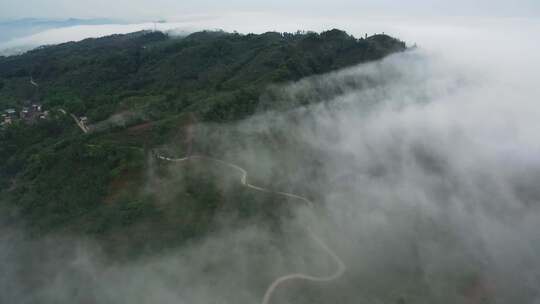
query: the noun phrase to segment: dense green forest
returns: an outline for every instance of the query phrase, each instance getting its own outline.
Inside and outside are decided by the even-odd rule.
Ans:
[[[265,208],[263,204],[244,204],[253,194],[238,188],[224,192],[215,181],[223,172],[215,168],[187,168],[191,170],[204,170],[204,174],[175,176],[167,166],[153,164],[152,150],[167,143],[183,142],[184,130],[193,120],[217,123],[235,121],[271,108],[273,103],[261,102],[261,97],[272,86],[378,59],[406,49],[405,43],[386,35],[379,35],[358,39],[340,30],[332,30],[318,34],[314,32],[247,34],[201,31],[184,37],[171,37],[160,32],[140,32],[42,47],[21,55],[0,58],[0,111],[11,107],[18,110],[30,103],[39,103],[50,112],[49,118],[30,123],[16,121],[0,129],[0,210],[5,216],[4,223],[20,222],[35,235],[45,235],[52,232],[87,235],[111,244],[111,251],[131,255],[181,243],[199,236],[213,227],[212,219],[216,212],[228,212],[235,218],[248,220],[258,217],[269,224],[279,220],[280,208]],[[166,198],[156,196],[159,190],[146,191],[150,166],[156,175],[169,182],[156,186],[179,185],[168,189]],[[62,114],[62,109],[77,116],[87,116],[95,131],[84,135],[68,115]],[[176,153],[185,153],[186,147],[179,144]],[[202,152],[212,153],[211,146]],[[299,106],[291,103],[284,108]]]

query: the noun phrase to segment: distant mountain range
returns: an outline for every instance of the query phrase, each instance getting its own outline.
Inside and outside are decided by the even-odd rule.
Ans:
[[[7,42],[14,39],[34,34],[46,30],[58,28],[83,25],[118,24],[123,24],[124,22],[116,20],[102,18],[94,19],[79,19],[75,18],[63,19],[54,19],[32,18],[26,18],[22,19],[0,21],[0,44]]]

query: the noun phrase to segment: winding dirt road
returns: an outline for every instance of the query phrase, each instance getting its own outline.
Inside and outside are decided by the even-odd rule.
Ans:
[[[334,261],[336,264],[336,269],[333,273],[326,276],[317,276],[300,273],[293,273],[282,276],[276,279],[270,284],[265,293],[261,302],[261,304],[269,304],[275,291],[286,282],[296,280],[302,280],[314,282],[329,282],[337,279],[342,276],[346,269],[346,266],[336,253],[329,248],[324,241],[311,231],[309,227],[307,227],[308,234]],[[272,193],[299,200],[306,204],[308,207],[313,208],[313,202],[304,197],[291,193],[270,190],[249,183],[247,179],[248,175],[246,170],[239,166],[222,160],[204,156],[195,155],[182,158],[171,158],[155,153],[157,158],[165,161],[174,162],[182,162],[194,159],[206,160],[220,164],[233,169],[241,173],[241,177],[240,180],[242,185],[254,190],[267,193]]]

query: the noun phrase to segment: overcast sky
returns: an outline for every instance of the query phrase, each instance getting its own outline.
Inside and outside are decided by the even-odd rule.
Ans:
[[[98,25],[75,24],[68,26],[53,26],[37,28],[26,25],[26,29],[0,26],[0,55],[13,54],[42,45],[81,40],[85,38],[152,29],[156,26],[152,21],[163,20],[168,22],[157,24],[157,28],[164,31],[178,31],[183,33],[207,29],[259,33],[267,31],[282,31],[310,30],[319,31],[335,28],[343,29],[356,36],[383,32],[398,37],[410,43],[418,43],[426,46],[432,39],[423,39],[446,32],[453,35],[474,30],[502,35],[510,29],[516,35],[524,36],[523,42],[531,37],[521,34],[540,27],[540,0],[357,0],[276,0],[270,1],[240,0],[221,1],[211,0],[62,0],[0,0],[0,20],[10,20],[30,17],[56,19],[79,18],[106,18],[117,21],[105,21]]]
[[[536,0],[411,0],[404,1],[398,0],[337,0],[332,1],[324,0],[276,0],[270,1],[236,0],[223,1],[197,0],[97,0],[90,1],[84,0],[1,0],[0,5],[0,19],[13,19],[30,17],[63,18],[73,17],[80,18],[108,17],[129,20],[143,20],[163,18],[170,20],[181,19],[185,15],[222,13],[224,11],[236,12],[240,11],[285,12],[319,15],[381,15],[404,16],[459,16],[540,17],[540,1]]]

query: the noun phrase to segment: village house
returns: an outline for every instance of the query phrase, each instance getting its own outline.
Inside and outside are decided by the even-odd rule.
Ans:
[[[20,112],[13,108],[8,109],[4,110],[0,117],[0,125],[4,126],[12,124],[15,121],[19,119],[27,123],[33,123],[39,119],[44,119],[48,118],[49,112],[45,110],[44,112],[41,104],[34,103],[28,106],[25,106],[21,108]]]
[[[49,111],[43,111],[39,116],[40,119],[47,119],[49,115]]]
[[[6,115],[11,116],[9,117],[15,118],[15,117],[17,113],[15,109],[10,108],[10,109],[5,110]]]
[[[17,113],[15,109],[7,109],[2,113],[1,118],[1,125],[8,125],[12,123],[16,119],[17,115]]]
[[[26,121],[27,122],[33,122],[44,115],[44,113],[42,110],[42,106],[39,104],[31,104],[30,106],[24,107],[22,109],[20,113],[20,118]]]
[[[7,115],[8,114],[3,113],[0,118],[1,119],[0,121],[0,125],[4,126],[5,125],[11,124],[12,122],[11,118]]]
[[[30,115],[29,108],[27,107],[23,107],[20,113],[20,118],[23,119],[27,119]]]

